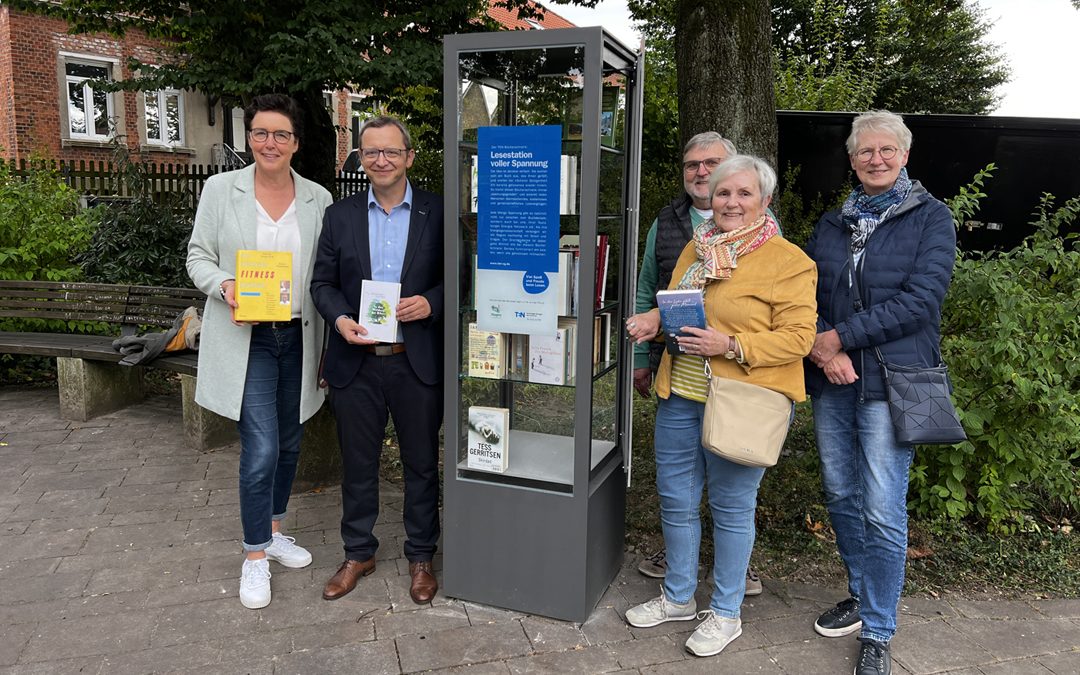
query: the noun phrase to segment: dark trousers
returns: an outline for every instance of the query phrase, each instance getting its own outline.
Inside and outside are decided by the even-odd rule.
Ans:
[[[345,388],[330,388],[330,402],[336,418],[343,463],[341,534],[347,559],[363,561],[374,557],[379,543],[373,532],[379,510],[379,457],[384,441],[388,414],[392,417],[400,448],[400,456],[404,471],[404,496],[403,519],[407,539],[404,546],[405,557],[411,562],[432,560],[439,535],[438,434],[442,418],[442,386],[422,383],[412,370],[405,353],[388,356],[371,356],[365,359],[363,367]]]

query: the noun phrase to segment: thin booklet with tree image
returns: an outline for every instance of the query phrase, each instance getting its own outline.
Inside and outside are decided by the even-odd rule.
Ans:
[[[389,343],[396,342],[397,328],[398,324],[396,310],[400,298],[401,284],[393,282],[376,281],[365,279],[362,283],[360,303],[358,314],[358,323],[367,330],[367,339]]]

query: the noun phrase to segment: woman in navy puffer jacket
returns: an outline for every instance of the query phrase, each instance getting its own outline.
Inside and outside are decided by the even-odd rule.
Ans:
[[[940,361],[940,309],[951,278],[956,248],[955,230],[949,209],[906,175],[912,136],[899,115],[877,110],[856,117],[847,144],[850,162],[861,184],[849,196],[841,210],[826,213],[818,223],[805,251],[818,264],[818,333],[806,367],[807,389],[813,400],[816,438],[820,455],[823,485],[839,551],[848,571],[850,597],[821,615],[813,627],[822,635],[835,638],[860,631],[861,650],[854,675],[889,675],[891,664],[888,645],[896,630],[896,613],[903,582],[907,543],[906,495],[913,448],[896,443],[888,407],[882,373],[874,352],[875,346],[890,364],[936,366]],[[854,263],[862,302],[857,303],[851,285],[851,259]]]

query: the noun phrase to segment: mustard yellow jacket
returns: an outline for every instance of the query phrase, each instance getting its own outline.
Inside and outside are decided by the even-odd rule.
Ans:
[[[797,402],[805,399],[803,359],[811,350],[816,335],[816,265],[797,246],[778,236],[774,236],[753,252],[739,259],[730,280],[711,280],[705,287],[704,301],[708,325],[723,333],[735,336],[742,348],[745,363],[727,359],[722,355],[710,357],[713,375],[747,382],[780,392]],[[660,365],[655,386],[659,396],[666,399],[670,396],[672,356],[665,352]],[[683,250],[674,270],[670,288],[675,288],[685,271],[697,257],[691,241]]]

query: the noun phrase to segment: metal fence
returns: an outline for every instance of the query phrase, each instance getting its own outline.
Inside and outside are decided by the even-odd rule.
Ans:
[[[5,163],[12,175],[24,177],[35,168],[46,168],[57,172],[63,181],[92,203],[132,197],[115,163],[103,161],[25,160],[0,160]],[[209,177],[227,169],[213,165],[153,163],[139,163],[139,167],[152,193],[185,192],[191,196],[193,206],[197,205],[198,199],[204,184]],[[369,183],[364,173],[340,174],[335,178],[338,197],[342,198],[367,190]]]

